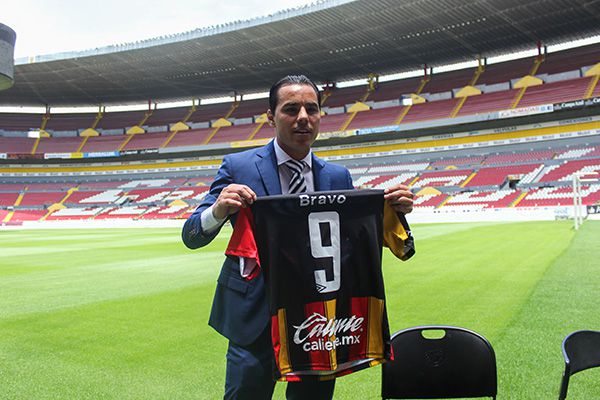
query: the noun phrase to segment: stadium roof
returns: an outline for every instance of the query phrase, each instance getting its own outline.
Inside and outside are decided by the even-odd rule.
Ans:
[[[141,103],[151,100],[159,102],[228,96],[266,91],[275,79],[290,73],[304,73],[317,82],[352,80],[366,77],[370,73],[385,75],[419,69],[425,64],[432,67],[535,48],[539,40],[546,46],[600,34],[600,3],[593,0],[471,0],[378,0],[362,1],[330,0],[252,20],[226,24],[162,38],[82,52],[41,57],[35,62],[15,65],[15,86],[0,93],[0,106],[59,106],[114,105]]]

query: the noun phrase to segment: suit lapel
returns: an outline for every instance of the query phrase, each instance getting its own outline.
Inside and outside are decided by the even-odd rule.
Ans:
[[[272,141],[256,153],[258,158],[255,163],[259,173],[262,182],[265,189],[266,195],[274,195],[281,194],[282,192],[273,142]]]
[[[322,191],[331,190],[331,182],[329,174],[324,170],[325,166],[324,162],[313,154],[312,157],[312,161],[313,179],[315,187],[315,191]]]

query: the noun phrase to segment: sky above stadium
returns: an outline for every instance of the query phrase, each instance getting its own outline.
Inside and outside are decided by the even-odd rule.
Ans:
[[[174,34],[224,23],[264,16],[286,9],[300,6],[311,3],[305,0],[176,0],[169,1],[156,0],[19,0],[3,6],[0,16],[0,22],[9,26],[17,32],[17,40],[15,48],[15,58],[71,51],[77,51],[153,38],[164,35]]]

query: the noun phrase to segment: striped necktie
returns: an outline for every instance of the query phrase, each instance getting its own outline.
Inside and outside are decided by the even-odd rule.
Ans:
[[[304,176],[302,172],[305,166],[306,165],[304,161],[299,161],[291,159],[285,162],[286,167],[291,171],[292,175],[289,184],[289,188],[288,193],[292,194],[304,192],[307,190],[306,182]]]

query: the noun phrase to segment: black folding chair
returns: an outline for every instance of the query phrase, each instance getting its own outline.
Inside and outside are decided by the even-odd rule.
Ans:
[[[559,400],[566,399],[570,377],[576,373],[587,369],[600,366],[600,331],[580,330],[567,335],[562,344],[562,349],[565,362],[565,368],[562,379],[559,397]]]
[[[463,328],[447,326],[421,326],[400,331],[391,336],[394,360],[382,365],[382,399],[420,399],[474,397],[491,397],[495,399],[497,392],[497,377],[495,353],[489,342],[479,334]]]

